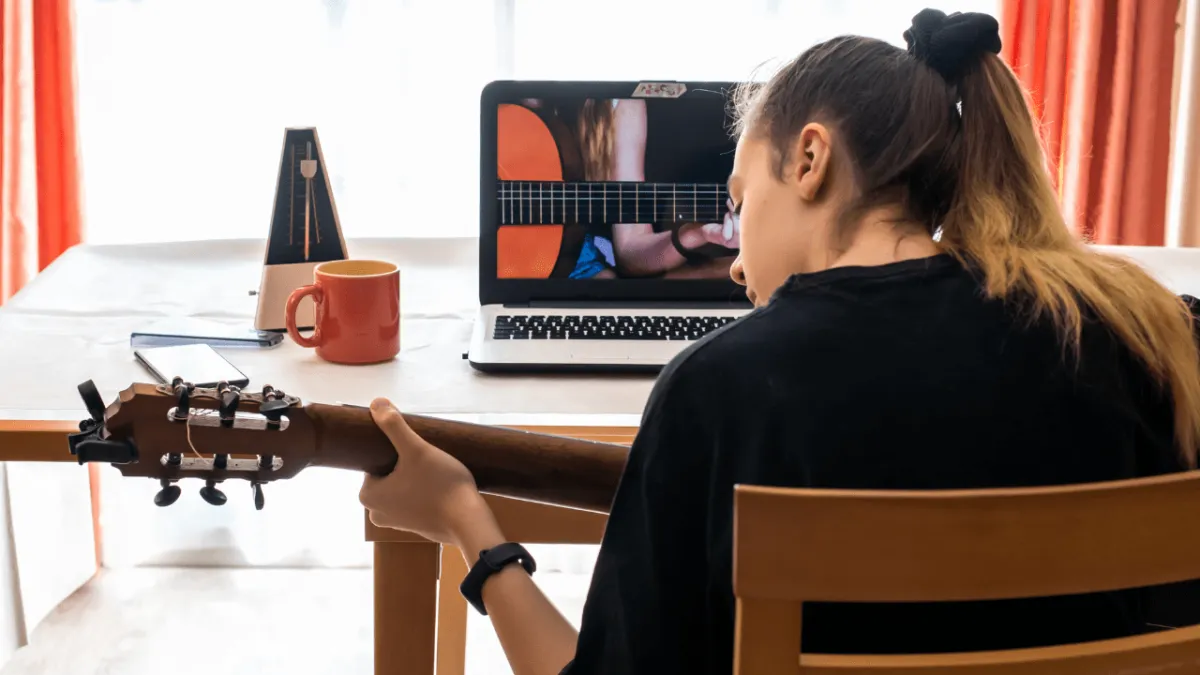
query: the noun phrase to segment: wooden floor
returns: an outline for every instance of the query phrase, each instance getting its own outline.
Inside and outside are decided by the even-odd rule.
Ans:
[[[370,675],[372,671],[371,570],[286,570],[219,568],[136,568],[125,570],[106,570],[61,605],[34,632],[29,643],[0,671],[0,675],[234,675],[254,673],[298,675]],[[507,675],[511,673],[487,618],[471,612],[468,625],[467,675]],[[538,583],[571,621],[578,624],[589,575],[562,573],[539,574]]]

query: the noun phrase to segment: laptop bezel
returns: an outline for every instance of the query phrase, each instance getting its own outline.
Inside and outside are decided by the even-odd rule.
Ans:
[[[500,102],[518,99],[557,96],[582,96],[596,98],[632,98],[635,90],[643,81],[598,81],[496,80],[483,87],[480,99],[480,168],[479,293],[481,305],[500,304],[521,305],[533,302],[556,301],[577,303],[614,302],[710,305],[738,308],[750,305],[743,288],[729,279],[713,280],[614,279],[594,280],[562,279],[497,279],[497,234],[499,217],[497,195],[497,107]],[[689,90],[729,91],[739,83],[711,81],[681,81]],[[651,82],[676,82],[665,80],[654,80]]]

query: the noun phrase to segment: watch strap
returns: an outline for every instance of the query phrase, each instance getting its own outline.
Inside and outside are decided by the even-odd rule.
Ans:
[[[683,246],[680,237],[680,231],[681,227],[673,227],[671,230],[671,242],[676,251],[687,260],[691,262],[701,262],[707,260],[708,256],[705,255],[698,250],[689,249]]]
[[[469,603],[482,615],[488,615],[482,599],[482,588],[487,579],[510,564],[519,563],[531,576],[536,570],[536,562],[524,547],[514,542],[509,542],[481,551],[479,559],[468,572],[460,585],[460,592]]]
[[[679,236],[680,227],[673,227],[671,231],[671,241],[674,248],[688,261],[694,263],[701,263],[718,258],[737,255],[738,251],[715,243],[706,243],[694,249],[689,249],[683,246]]]

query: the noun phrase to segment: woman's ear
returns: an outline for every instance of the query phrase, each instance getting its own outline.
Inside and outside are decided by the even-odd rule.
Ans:
[[[788,182],[794,187],[801,198],[807,201],[816,201],[829,175],[831,156],[831,148],[828,129],[819,123],[810,123],[804,127],[794,140],[789,155]]]

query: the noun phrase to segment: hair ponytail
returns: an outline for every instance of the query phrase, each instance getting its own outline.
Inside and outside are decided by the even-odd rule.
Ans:
[[[1067,226],[1049,178],[1036,125],[1019,82],[998,55],[1001,47],[997,20],[984,14],[950,14],[924,9],[905,33],[907,52],[880,40],[855,36],[837,37],[808,49],[764,84],[741,87],[737,102],[738,132],[764,136],[775,149],[775,172],[782,176],[793,140],[806,123],[818,118],[837,127],[855,167],[856,195],[850,211],[903,201],[910,217],[932,233],[940,227],[942,247],[982,275],[986,293],[1020,308],[1031,318],[1049,319],[1060,331],[1065,349],[1077,353],[1085,321],[1101,321],[1147,369],[1173,404],[1177,447],[1188,467],[1195,467],[1200,443],[1200,357],[1189,307],[1132,261],[1087,247]]]
[[[987,293],[995,298],[1020,298],[1036,316],[1049,316],[1059,328],[1067,345],[1078,348],[1085,308],[1089,308],[1131,351],[1165,388],[1174,405],[1176,437],[1181,456],[1194,468],[1200,439],[1200,360],[1190,310],[1183,300],[1165,288],[1134,262],[1092,249],[1072,234],[1065,221],[1048,176],[1041,145],[1022,87],[1008,66],[993,54],[986,54],[960,78],[961,118],[959,184],[942,223],[941,244],[950,252],[981,271]]]

